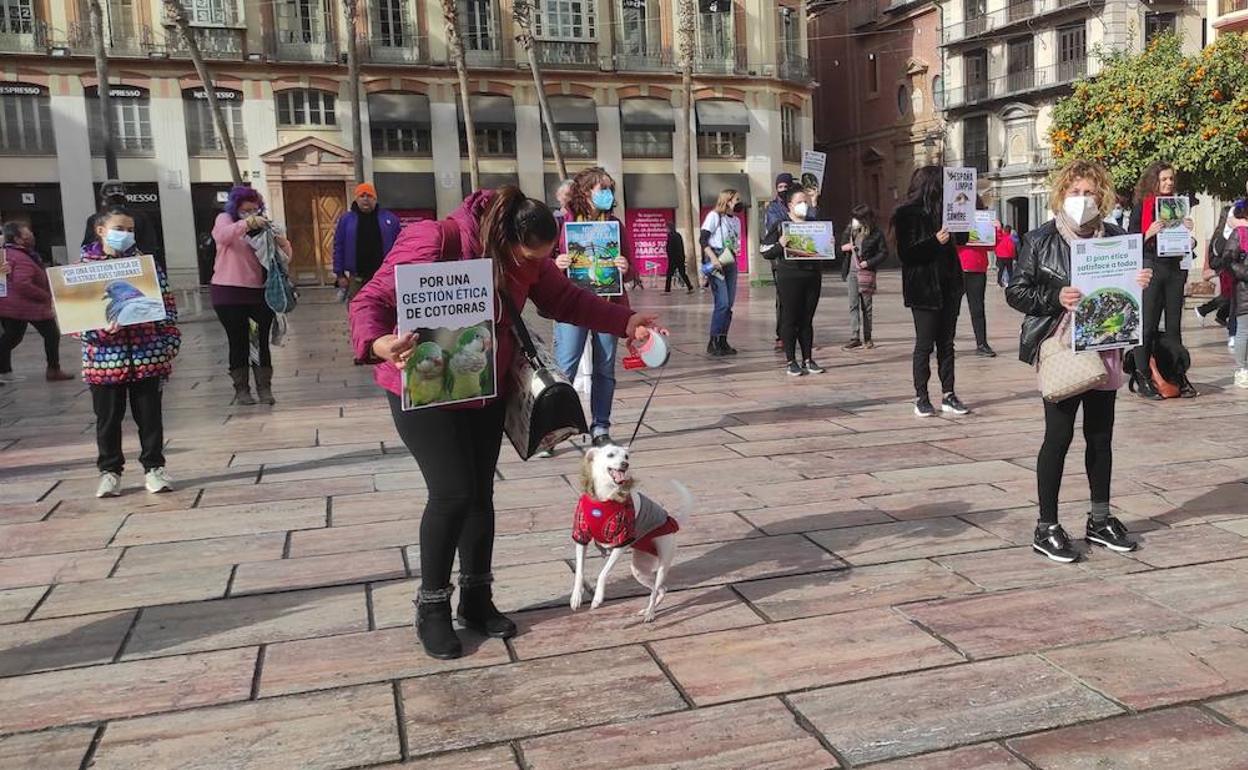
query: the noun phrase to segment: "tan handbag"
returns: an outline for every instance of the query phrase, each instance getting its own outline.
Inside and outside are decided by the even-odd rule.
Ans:
[[[1071,314],[1067,313],[1060,323],[1058,332],[1042,342],[1039,353],[1038,372],[1040,391],[1045,400],[1053,402],[1064,400],[1096,388],[1108,382],[1109,376],[1100,353],[1091,351],[1077,352],[1073,350],[1071,331]]]

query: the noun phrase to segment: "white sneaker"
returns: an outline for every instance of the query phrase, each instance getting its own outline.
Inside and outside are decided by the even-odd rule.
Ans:
[[[1233,349],[1235,346],[1235,337],[1228,337],[1227,347]]]
[[[0,382],[7,383],[16,383],[25,381],[27,379],[25,376],[17,374],[13,372],[7,372],[3,373],[0,373]]]
[[[1234,385],[1239,388],[1248,389],[1248,369],[1238,369],[1234,375]]]
[[[120,475],[110,472],[104,472],[100,474],[100,479],[96,494],[96,498],[116,497],[120,495],[121,478]]]
[[[1198,307],[1193,309],[1193,313],[1197,316],[1200,326],[1203,327],[1206,325],[1206,320],[1205,315],[1201,313]]]
[[[145,484],[146,488],[149,493],[159,493],[172,491],[172,481],[163,466],[149,470],[145,475]]]

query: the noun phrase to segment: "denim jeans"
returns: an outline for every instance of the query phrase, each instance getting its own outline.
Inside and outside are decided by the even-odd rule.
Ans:
[[[732,308],[735,301],[738,273],[735,264],[721,268],[722,276],[716,273],[710,273],[709,281],[713,297],[713,309],[710,325],[710,336],[727,335],[732,319]]]
[[[618,339],[611,334],[591,332],[588,328],[557,322],[555,326],[554,341],[556,364],[572,382],[575,378],[587,339],[592,340],[592,357],[593,363],[590,398],[592,419],[591,432],[603,433],[610,427],[610,419],[616,382],[615,373],[615,359]]]

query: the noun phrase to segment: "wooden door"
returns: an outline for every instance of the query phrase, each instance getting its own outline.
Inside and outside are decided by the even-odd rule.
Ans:
[[[325,284],[333,279],[332,262],[334,231],[338,219],[346,209],[345,190],[343,183],[336,181],[316,181],[312,182],[284,182],[286,224],[293,251],[291,274],[297,284]]]

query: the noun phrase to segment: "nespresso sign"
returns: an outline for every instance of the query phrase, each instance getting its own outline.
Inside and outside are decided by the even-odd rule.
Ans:
[[[22,84],[4,83],[0,85],[0,95],[25,96],[41,96],[47,93],[46,89],[38,86]]]
[[[115,85],[109,87],[109,94],[110,98],[134,99],[148,98],[148,90],[136,87],[120,85]],[[98,87],[93,86],[85,90],[85,93],[88,98],[94,98],[98,97]]]
[[[241,101],[243,97],[242,92],[234,90],[217,88],[215,92],[216,99],[220,101]],[[208,95],[206,89],[202,88],[188,89],[183,92],[186,99],[195,101],[206,100]]]

